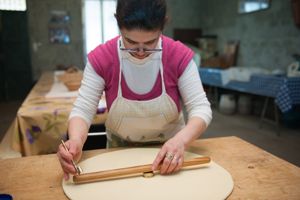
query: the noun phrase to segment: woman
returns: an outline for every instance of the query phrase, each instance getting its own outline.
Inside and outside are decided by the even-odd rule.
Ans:
[[[202,134],[210,122],[212,117],[211,109],[200,80],[196,65],[192,59],[194,53],[181,43],[162,35],[162,31],[166,22],[166,0],[118,0],[115,16],[117,20],[121,35],[96,48],[88,54],[88,62],[84,71],[84,75],[77,99],[70,115],[68,129],[69,139],[66,143],[69,153],[60,145],[57,153],[65,175],[65,179],[68,179],[68,173],[75,174],[75,170],[71,163],[72,159],[79,160],[83,145],[86,140],[88,131],[102,94],[105,90],[108,113],[106,124],[108,147],[125,146],[132,146],[162,143],[162,147],[153,163],[153,171],[161,164],[161,174],[169,174],[181,169],[184,159],[183,154],[188,145]],[[183,104],[188,113],[188,120],[186,125],[184,121],[181,106]]]

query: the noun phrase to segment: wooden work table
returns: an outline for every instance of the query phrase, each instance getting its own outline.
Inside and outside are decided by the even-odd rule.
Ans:
[[[234,182],[234,190],[228,199],[300,199],[300,168],[281,159],[259,148],[236,137],[220,137],[222,138],[203,139],[195,141],[188,150],[202,155],[208,155],[217,163],[229,171],[233,178]],[[7,193],[12,195],[14,199],[68,199],[64,194],[61,184],[62,178],[62,171],[58,160],[55,154],[48,155],[34,156],[12,159],[0,160],[0,193]],[[112,150],[94,150],[92,151],[87,151],[83,153],[83,160],[97,154]]]

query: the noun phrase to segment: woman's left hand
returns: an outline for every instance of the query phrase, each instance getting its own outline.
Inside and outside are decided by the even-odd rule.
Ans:
[[[152,165],[152,170],[154,171],[159,169],[159,166],[161,163],[160,174],[169,174],[174,173],[180,170],[182,166],[184,159],[184,154],[185,146],[183,140],[179,137],[175,136],[167,141],[162,147],[158,154],[157,155]]]

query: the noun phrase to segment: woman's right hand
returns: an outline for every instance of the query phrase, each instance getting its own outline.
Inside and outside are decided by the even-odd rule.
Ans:
[[[73,165],[72,164],[72,158],[75,162],[79,160],[80,160],[82,152],[83,145],[81,140],[71,139],[67,141],[66,140],[65,144],[68,150],[67,152],[61,143],[58,148],[57,155],[59,159],[61,166],[64,172],[64,179],[67,180],[69,179],[69,174],[76,174],[76,171]]]

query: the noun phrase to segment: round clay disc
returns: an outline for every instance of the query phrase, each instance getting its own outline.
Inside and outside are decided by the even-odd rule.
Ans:
[[[231,175],[223,168],[212,161],[200,168],[194,169],[182,170],[178,173],[170,175],[156,175],[150,178],[146,178],[142,176],[90,183],[79,184],[75,184],[71,181],[62,181],[63,190],[69,199],[78,200],[92,199],[111,200],[123,199],[138,200],[168,199],[177,200],[187,199],[192,200],[206,199],[215,200],[226,199],[230,194],[233,188],[233,181]],[[101,154],[85,160],[79,164],[84,173],[128,167],[147,164],[151,164],[154,160],[159,150],[158,148],[133,148],[129,149],[121,150]],[[200,156],[197,154],[186,152],[184,158],[186,160]]]

